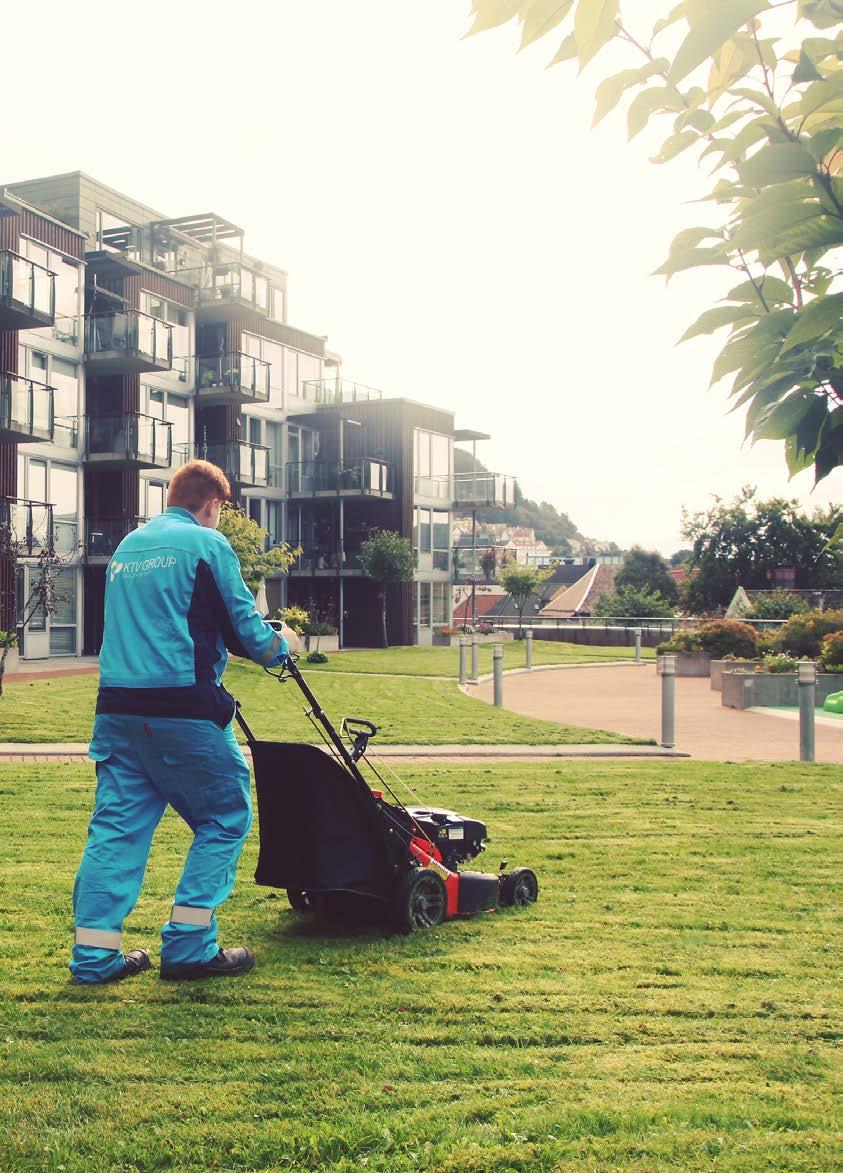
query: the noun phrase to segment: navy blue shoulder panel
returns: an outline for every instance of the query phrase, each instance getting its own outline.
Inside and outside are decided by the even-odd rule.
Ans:
[[[188,625],[194,647],[196,681],[214,679],[215,665],[219,657],[216,641],[220,633],[228,650],[238,656],[249,658],[249,653],[238,638],[209,563],[200,558],[197,565],[194,587],[188,614]]]

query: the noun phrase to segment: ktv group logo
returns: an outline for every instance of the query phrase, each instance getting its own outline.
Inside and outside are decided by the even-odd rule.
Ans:
[[[167,570],[176,565],[177,560],[174,555],[164,555],[141,560],[121,563],[113,559],[110,564],[108,572],[110,582],[114,583],[118,575],[122,574],[126,577],[133,577],[160,570]]]

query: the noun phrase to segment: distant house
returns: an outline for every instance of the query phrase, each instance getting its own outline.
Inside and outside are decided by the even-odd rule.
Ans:
[[[787,593],[799,597],[812,609],[823,611],[843,609],[843,589],[798,589],[778,587],[779,590],[786,589]],[[731,600],[725,614],[726,619],[739,619],[749,614],[753,609],[755,600],[770,596],[773,592],[769,590],[748,590],[739,586]]]
[[[604,564],[597,564],[588,570],[572,584],[567,586],[563,584],[539,613],[542,618],[569,618],[585,614],[592,614],[597,603],[602,596],[613,593],[616,567]]]

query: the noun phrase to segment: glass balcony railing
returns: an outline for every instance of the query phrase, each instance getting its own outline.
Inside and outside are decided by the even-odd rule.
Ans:
[[[0,544],[16,557],[28,557],[38,555],[42,549],[52,549],[54,542],[53,508],[50,504],[17,498],[7,497],[0,497]]]
[[[10,373],[0,374],[0,441],[52,441],[54,434],[54,390],[51,386]]]
[[[511,508],[515,505],[516,481],[514,477],[493,473],[478,473],[456,474],[453,479],[453,507],[502,508]]]
[[[304,397],[321,404],[333,404],[365,402],[382,399],[384,395],[381,391],[350,380],[338,378],[325,378],[313,380],[306,380],[301,384]]]
[[[270,397],[270,363],[244,353],[197,357],[197,394],[203,402],[243,402],[247,401],[268,402]]]
[[[110,558],[124,538],[147,521],[146,517],[124,518],[87,518],[85,522],[85,533],[84,552],[88,558]]]
[[[242,484],[265,486],[269,484],[270,474],[270,451],[268,447],[241,442],[219,445],[198,445],[196,454],[198,458],[207,460],[221,468],[231,482]]]
[[[91,373],[114,374],[145,372],[166,372],[172,368],[172,328],[168,323],[137,310],[127,310],[108,313],[91,315],[86,320],[86,360]]]
[[[199,295],[199,309],[208,311],[209,318],[214,309],[226,316],[232,315],[239,311],[262,316],[270,316],[270,285],[267,277],[236,261],[208,266],[202,273]]]
[[[391,466],[385,462],[366,458],[356,458],[345,462],[325,461],[290,462],[287,466],[287,489],[290,496],[303,495],[309,496],[322,493],[370,496],[386,496],[391,494]]]
[[[165,468],[170,466],[172,458],[172,424],[147,415],[133,412],[115,416],[91,417],[86,418],[86,436],[85,459],[93,463],[127,463],[136,467]]]
[[[1,250],[0,255],[0,330],[26,329],[52,325],[55,317],[55,273],[10,250]]]
[[[79,446],[79,425],[76,417],[56,417],[54,421],[54,427],[53,442],[56,446],[75,451]]]

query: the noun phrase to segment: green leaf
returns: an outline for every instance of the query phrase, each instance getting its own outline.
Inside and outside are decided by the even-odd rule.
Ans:
[[[817,163],[805,147],[796,143],[771,143],[760,149],[753,157],[737,167],[742,181],[750,186],[761,187],[771,184],[787,182],[799,176],[813,176],[817,170]]]
[[[813,158],[819,163],[823,162],[833,151],[843,148],[843,120],[836,120],[836,125],[819,131],[813,135],[806,145]]]
[[[803,393],[796,393],[771,409],[754,429],[755,439],[783,440],[794,434],[798,426],[811,410],[817,399],[814,395]]]
[[[665,140],[658,155],[651,157],[650,161],[654,163],[662,163],[668,161],[699,141],[699,133],[693,130],[685,130],[678,134],[672,135]]]
[[[768,136],[770,124],[766,116],[758,116],[739,131],[732,139],[718,140],[721,145],[722,157],[720,165],[742,161],[748,149],[756,143]]]
[[[794,298],[794,290],[787,282],[779,278],[766,275],[756,283],[760,286],[765,301],[769,304],[784,303],[792,303]],[[760,306],[761,302],[755,286],[751,281],[746,281],[735,287],[727,296],[726,301],[752,302]]]
[[[712,265],[730,265],[721,245],[709,248],[687,248],[680,250],[672,251],[668,258],[659,269],[655,270],[653,275],[662,275],[669,277],[677,273],[694,267]]]
[[[669,76],[670,81],[675,85],[716,52],[730,36],[760,12],[769,8],[768,0],[727,0],[714,3],[710,1],[700,9],[700,15],[691,22],[690,30],[676,54]]]
[[[633,85],[642,83],[662,70],[666,70],[669,63],[665,57],[653,62],[649,62],[641,68],[625,70],[606,79],[597,87],[595,112],[592,125],[596,126],[617,104],[625,91]]]
[[[777,401],[785,394],[792,390],[795,380],[793,376],[787,376],[762,387],[757,391],[753,391],[748,397],[753,399],[747,412],[745,424],[745,441],[751,435],[759,421],[763,419]]]
[[[776,241],[781,233],[820,215],[821,211],[817,202],[801,202],[767,210],[746,217],[737,229],[730,235],[730,244],[745,251],[755,249],[764,250],[768,256]]]
[[[668,16],[657,21],[653,27],[653,38],[677,21],[685,17],[688,6],[687,0],[681,0],[668,15]]]
[[[781,352],[783,354],[795,347],[818,340],[833,330],[839,331],[843,320],[843,293],[837,293],[814,299],[797,312],[797,320],[786,336]]]
[[[503,25],[516,16],[522,5],[522,0],[473,0],[474,22],[469,30],[465,35],[467,37]]]
[[[800,104],[800,112],[804,118],[835,103],[843,97],[843,71],[828,80],[823,80],[812,83],[803,95]]]
[[[574,34],[568,34],[563,40],[555,55],[548,64],[548,68],[556,64],[577,58],[578,53],[577,45]]]
[[[717,306],[702,313],[693,325],[688,328],[679,340],[678,344],[698,336],[710,334],[724,326],[755,317],[754,311],[747,306]]]
[[[672,87],[664,86],[653,86],[638,94],[630,105],[627,115],[628,137],[632,139],[643,130],[652,114],[659,110],[669,110],[678,111],[683,107],[680,97]]]
[[[574,34],[579,48],[578,55],[581,69],[616,35],[619,0],[579,0],[574,21]]]
[[[839,0],[800,0],[799,7],[799,16],[809,20],[818,28],[828,28],[833,27],[843,19],[843,3]]]
[[[690,128],[704,135],[710,131],[715,121],[714,117],[709,110],[696,109],[680,114],[676,120],[675,127],[677,133],[686,128]]]
[[[803,47],[800,52],[798,63],[793,73],[792,78],[793,84],[800,84],[815,80],[821,80],[822,76],[817,69],[815,65]]]
[[[565,19],[573,6],[574,0],[533,0],[523,19],[522,36],[520,50],[544,36]]]
[[[807,253],[815,254],[812,264],[829,249],[843,244],[843,221],[840,217],[823,214],[799,225],[793,229],[783,233],[775,243],[780,256]]]

